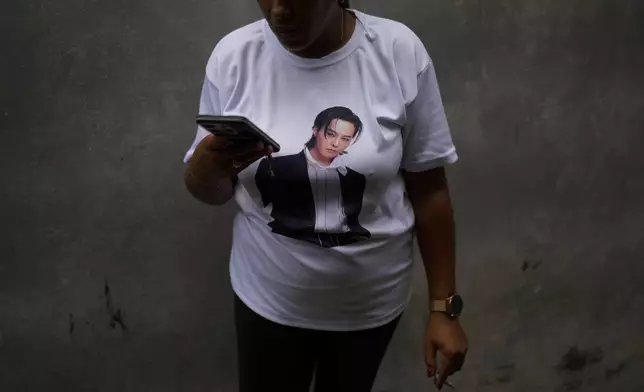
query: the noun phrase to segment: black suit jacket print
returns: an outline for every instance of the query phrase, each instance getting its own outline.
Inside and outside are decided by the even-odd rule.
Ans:
[[[370,237],[370,232],[360,225],[359,220],[366,183],[365,176],[354,170],[347,168],[346,174],[339,173],[341,192],[344,212],[347,219],[346,223],[349,229],[348,233],[321,233],[315,231],[316,217],[316,211],[313,191],[310,182],[305,151],[294,154],[273,158],[269,168],[268,160],[264,158],[259,164],[255,177],[256,185],[260,193],[263,206],[273,205],[271,215],[273,219],[269,224],[273,232],[293,238],[311,242],[324,247],[331,247],[351,244]]]

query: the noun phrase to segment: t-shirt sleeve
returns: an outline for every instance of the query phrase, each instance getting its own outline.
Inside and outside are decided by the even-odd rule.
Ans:
[[[221,109],[219,103],[219,93],[217,87],[210,80],[208,76],[205,76],[201,92],[199,108],[199,114],[214,115],[221,115]],[[190,160],[198,144],[210,133],[200,126],[197,126],[196,134],[192,144],[184,156],[184,163],[188,163]]]
[[[458,157],[452,139],[441,97],[434,67],[430,59],[428,65],[417,75],[417,94],[413,101],[408,105],[406,111],[407,115],[405,124],[402,129],[403,143],[403,156],[401,164],[402,169],[411,172],[419,172],[451,164],[457,161]]]

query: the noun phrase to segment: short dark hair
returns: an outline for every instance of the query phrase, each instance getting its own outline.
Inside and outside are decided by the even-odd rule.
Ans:
[[[331,122],[336,119],[346,121],[354,125],[355,131],[354,138],[357,139],[362,130],[363,125],[359,117],[349,109],[345,107],[335,106],[324,110],[317,115],[314,121],[313,127],[319,130],[326,131]],[[309,148],[315,147],[316,139],[314,134],[305,145]]]
[[[346,8],[345,9],[350,7],[349,0],[339,0],[339,3],[342,8]]]

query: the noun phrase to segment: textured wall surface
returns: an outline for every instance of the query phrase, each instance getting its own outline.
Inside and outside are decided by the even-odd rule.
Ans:
[[[1,5],[0,118],[0,391],[234,391],[236,370],[227,261],[233,206],[213,210],[191,199],[182,186],[182,156],[192,139],[203,67],[214,44],[227,31],[259,17],[255,1],[26,1]],[[458,391],[644,391],[644,158],[638,153],[644,144],[644,2],[633,0],[430,0],[361,0],[354,7],[405,22],[423,39],[434,59],[461,161],[449,170],[458,222],[459,287],[467,302],[463,322],[470,335],[471,351],[464,371],[452,380]],[[419,272],[413,299],[383,366],[375,391],[432,391],[424,373],[422,341],[426,316],[426,287]]]

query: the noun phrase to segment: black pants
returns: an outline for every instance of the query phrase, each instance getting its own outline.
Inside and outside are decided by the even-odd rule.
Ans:
[[[239,298],[235,296],[235,317],[238,353],[239,385],[239,392],[263,392],[268,391],[291,392],[308,392],[315,372],[315,392],[370,392],[377,372],[400,317],[382,327],[362,331],[340,332],[319,331],[283,326],[267,320],[253,312]]]

